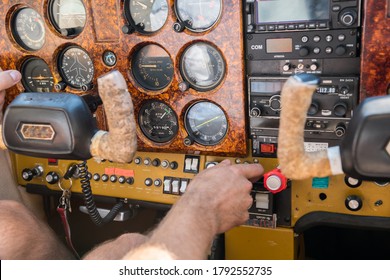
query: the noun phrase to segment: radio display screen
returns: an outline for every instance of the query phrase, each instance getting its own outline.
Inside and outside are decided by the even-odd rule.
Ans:
[[[282,89],[285,82],[285,81],[276,80],[274,81],[258,80],[254,80],[250,82],[251,90],[251,94],[255,96],[257,95],[266,96],[272,96],[281,92]]]
[[[256,18],[257,24],[261,24],[285,22],[301,22],[323,20],[329,20],[330,18],[329,9],[330,11],[330,0],[256,0],[255,3],[256,14]]]
[[[266,47],[267,53],[291,53],[293,49],[293,42],[291,38],[279,38],[277,39],[267,39],[266,42]]]

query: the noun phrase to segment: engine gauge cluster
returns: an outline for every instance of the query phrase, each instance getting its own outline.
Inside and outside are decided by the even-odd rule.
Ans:
[[[96,78],[112,70],[119,70],[126,78],[137,116],[140,149],[165,149],[170,152],[180,152],[185,149],[191,152],[211,152],[228,154],[233,142],[239,141],[228,135],[228,131],[240,130],[236,139],[246,137],[239,118],[244,118],[244,87],[242,67],[229,68],[228,64],[242,43],[226,31],[226,21],[230,24],[239,22],[241,12],[231,17],[230,10],[237,11],[242,8],[240,3],[230,0],[228,4],[221,0],[125,0],[121,1],[49,0],[5,1],[0,10],[5,13],[6,32],[0,31],[9,41],[15,65],[22,74],[21,84],[17,85],[18,91],[37,92],[47,92],[62,91],[77,94],[89,93],[97,94]],[[107,129],[103,111],[97,113],[98,124]],[[239,151],[231,151],[237,154],[246,152],[245,146]],[[229,13],[222,17],[225,8],[229,8]],[[234,100],[236,93],[240,100]]]

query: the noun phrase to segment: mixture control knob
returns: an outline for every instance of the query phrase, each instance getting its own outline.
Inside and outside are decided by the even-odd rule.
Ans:
[[[340,45],[336,47],[335,52],[336,54],[340,56],[344,55],[347,51],[347,49],[344,45]]]
[[[52,184],[56,184],[59,180],[59,176],[56,172],[52,171],[48,172],[48,173],[45,178],[47,183]]]
[[[264,187],[272,193],[274,194],[282,191],[287,188],[287,178],[282,174],[280,169],[277,168],[273,170],[264,174]]]
[[[308,110],[307,114],[311,116],[316,115],[318,113],[319,109],[319,104],[316,102],[312,102]]]
[[[345,10],[345,11],[341,13],[340,18],[341,23],[346,26],[350,26],[354,24],[357,17],[356,11],[352,10]]]
[[[346,130],[346,128],[344,124],[342,123],[340,123],[336,126],[335,133],[337,137],[341,137],[345,134]]]
[[[361,209],[363,205],[363,201],[362,200],[359,196],[355,195],[351,195],[347,197],[345,201],[345,205],[347,208],[348,209],[352,211],[357,211]]]
[[[26,168],[22,170],[22,178],[26,181],[31,181],[33,178],[41,176],[43,173],[43,167],[41,166],[37,166],[31,169]]]
[[[346,114],[348,109],[347,105],[343,102],[339,102],[335,104],[333,108],[334,114],[335,115],[339,117],[345,117]]]
[[[309,48],[304,46],[302,47],[301,47],[299,51],[299,55],[302,57],[308,56],[310,52]]]

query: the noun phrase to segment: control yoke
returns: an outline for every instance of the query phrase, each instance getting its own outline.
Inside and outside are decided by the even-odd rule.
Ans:
[[[307,111],[311,103],[312,96],[320,80],[312,74],[299,74],[289,78],[282,89],[281,96],[281,108],[278,150],[278,157],[281,171],[287,178],[299,180],[314,177],[323,177],[345,173],[353,178],[365,180],[384,180],[390,178],[390,96],[368,98],[360,104],[355,112],[340,146],[330,147],[327,151],[305,152],[304,147],[304,129]]]
[[[118,71],[112,71],[98,79],[99,94],[103,102],[110,132],[98,130],[97,126],[89,107],[83,98],[74,94],[60,93],[23,93],[17,96],[6,109],[4,116],[2,127],[0,125],[0,133],[2,129],[2,140],[0,136],[0,147],[5,147],[16,153],[37,157],[83,160],[93,157],[101,160],[105,159],[115,162],[126,163],[131,161],[137,149],[137,138],[133,104],[128,91],[126,81]]]

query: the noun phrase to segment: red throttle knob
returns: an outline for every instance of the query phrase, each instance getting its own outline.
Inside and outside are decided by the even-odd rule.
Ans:
[[[264,187],[272,193],[274,194],[283,191],[287,186],[287,178],[281,173],[280,169],[276,168],[276,169],[270,171],[264,174]]]

